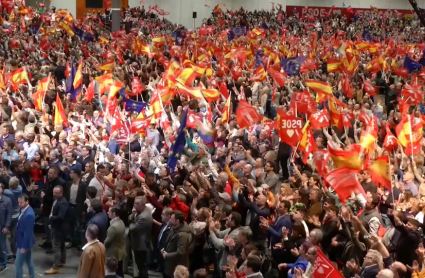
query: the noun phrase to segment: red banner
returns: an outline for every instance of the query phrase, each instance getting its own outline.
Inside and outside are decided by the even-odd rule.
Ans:
[[[286,6],[286,12],[288,16],[296,15],[299,16],[309,16],[320,17],[326,15],[331,11],[332,7],[310,7],[306,8],[306,6]],[[335,7],[333,9],[333,14],[342,15],[348,17],[352,17],[352,15],[356,14],[361,17],[365,15],[369,15],[375,11],[369,8],[351,8],[352,14],[350,12],[347,8]],[[408,10],[381,9],[378,9],[378,15],[381,16],[389,15],[395,12],[400,14],[406,17],[413,17],[414,11]]]
[[[279,126],[278,131],[279,129],[279,135],[281,140],[289,145],[293,146],[295,147],[300,140],[301,139],[303,124],[302,119],[294,116],[281,116],[278,123]]]
[[[343,278],[343,276],[335,267],[332,263],[323,253],[319,248],[318,250],[314,266],[314,271],[312,277],[315,278]]]

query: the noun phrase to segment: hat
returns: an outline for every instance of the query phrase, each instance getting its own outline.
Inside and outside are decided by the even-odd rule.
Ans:
[[[220,193],[218,193],[219,197],[225,201],[227,202],[231,201],[231,197],[228,193],[224,192]]]

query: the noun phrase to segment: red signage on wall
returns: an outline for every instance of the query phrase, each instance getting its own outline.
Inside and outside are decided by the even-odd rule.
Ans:
[[[286,12],[288,16],[296,15],[299,16],[310,16],[319,17],[327,15],[331,11],[332,7],[316,7],[296,6],[286,6]],[[334,7],[332,13],[334,14],[343,15],[347,17],[351,17],[355,14],[361,17],[365,15],[368,15],[375,12],[374,10],[365,8],[351,8],[351,14],[348,8]],[[405,17],[413,17],[414,11],[410,10],[405,10],[383,9],[378,9],[378,15],[381,16],[389,15],[392,13],[396,13],[400,14]]]

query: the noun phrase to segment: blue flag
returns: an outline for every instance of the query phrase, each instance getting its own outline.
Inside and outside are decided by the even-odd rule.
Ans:
[[[246,35],[246,31],[245,27],[231,27],[228,36],[228,40],[231,41],[235,38],[241,36]]]
[[[404,68],[408,69],[410,75],[413,71],[420,70],[422,67],[423,66],[419,63],[411,59],[410,57],[406,56],[404,62]]]
[[[267,30],[269,29],[269,28],[266,22],[265,21],[261,24],[260,28]]]
[[[181,154],[184,148],[186,141],[186,127],[188,112],[188,110],[186,110],[185,114],[182,121],[178,131],[177,136],[172,144],[171,148],[170,149],[170,154],[167,163],[167,168],[168,166],[173,173],[176,166],[178,161],[181,157]]]
[[[123,104],[125,104],[125,110],[129,112],[135,112],[140,113],[147,105],[146,103],[135,101],[132,100],[127,98],[123,98],[122,101]]]
[[[302,56],[300,56],[300,57],[284,59],[285,60],[281,60],[281,63],[282,67],[286,73],[290,76],[296,76],[300,74],[301,64],[305,61],[306,57]]]
[[[373,37],[372,36],[369,32],[365,30],[366,31],[363,31],[362,35],[362,39],[365,41],[372,41]]]
[[[82,88],[82,86],[76,89],[74,88],[73,84],[76,74],[77,69],[76,68],[74,63],[72,61],[71,63],[71,70],[70,75],[66,81],[66,93],[72,94],[71,95],[71,100],[74,101],[80,92]]]

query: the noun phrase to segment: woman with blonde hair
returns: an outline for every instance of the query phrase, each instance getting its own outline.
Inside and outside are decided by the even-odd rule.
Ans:
[[[175,268],[174,275],[173,273],[174,278],[189,278],[189,273],[188,269],[185,266],[179,265]]]

